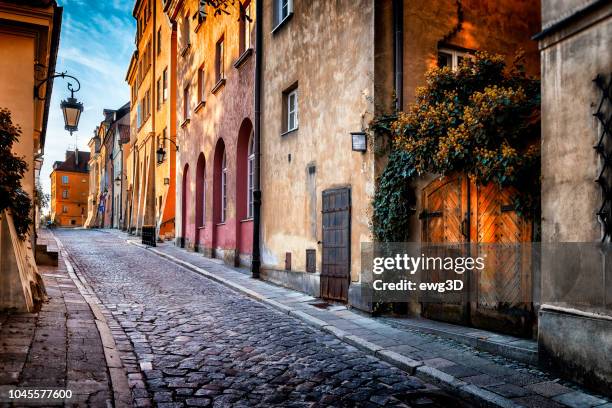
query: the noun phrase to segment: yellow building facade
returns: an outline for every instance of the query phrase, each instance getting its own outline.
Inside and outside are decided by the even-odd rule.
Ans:
[[[0,107],[10,110],[13,124],[21,128],[21,136],[13,148],[13,154],[24,159],[28,168],[21,182],[23,190],[34,199],[35,186],[43,158],[53,79],[46,81],[55,71],[61,24],[62,10],[54,0],[44,0],[32,1],[25,0],[18,2],[0,2],[0,88]],[[6,212],[0,213],[0,309],[11,308],[21,311],[34,311],[44,296],[44,290],[41,278],[37,271],[32,249],[34,234],[29,234],[33,237],[23,242],[17,238],[11,216]],[[38,95],[32,93],[36,87]]]
[[[174,102],[176,96],[172,85],[171,46],[174,36],[172,26],[164,14],[162,0],[137,0],[132,14],[137,21],[136,48],[131,60],[126,77],[131,89],[131,107],[130,124],[132,139],[127,160],[127,179],[129,194],[127,206],[128,216],[128,230],[139,235],[143,226],[155,226],[161,238],[174,238],[175,176],[175,163],[176,151],[174,142],[176,134]],[[158,160],[158,152],[160,148],[164,151],[163,160]]]

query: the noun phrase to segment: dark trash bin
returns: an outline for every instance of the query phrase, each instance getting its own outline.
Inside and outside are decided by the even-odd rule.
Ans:
[[[155,226],[147,225],[149,226],[143,226],[142,229],[142,244],[150,246],[156,246],[156,230]]]

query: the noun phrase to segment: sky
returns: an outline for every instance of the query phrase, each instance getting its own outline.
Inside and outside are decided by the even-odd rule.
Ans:
[[[56,72],[64,72],[77,77],[81,84],[81,90],[74,95],[84,106],[77,131],[71,136],[64,128],[64,122],[60,102],[70,96],[67,86],[70,79],[55,78],[51,100],[43,166],[40,179],[44,192],[50,193],[50,175],[53,163],[58,160],[64,160],[66,150],[73,150],[76,143],[80,151],[89,151],[88,143],[96,126],[103,118],[103,108],[116,109],[129,101],[130,91],[125,78],[130,59],[135,47],[134,40],[136,23],[132,15],[133,0],[58,0],[58,5],[64,7]]]

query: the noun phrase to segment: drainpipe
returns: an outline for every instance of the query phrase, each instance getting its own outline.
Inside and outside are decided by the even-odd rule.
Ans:
[[[404,44],[403,39],[403,0],[393,0],[393,20],[394,42],[394,86],[396,97],[396,111],[403,111],[403,48]]]
[[[260,254],[260,234],[261,212],[261,198],[262,196],[260,182],[260,159],[261,153],[260,149],[261,135],[261,97],[262,75],[263,14],[263,0],[256,0],[256,18],[255,69],[254,104],[254,137],[253,202],[253,243],[251,267],[253,278],[259,279],[261,261]]]

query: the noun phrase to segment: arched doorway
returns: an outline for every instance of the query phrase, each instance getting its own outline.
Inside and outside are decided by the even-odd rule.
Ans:
[[[188,182],[189,164],[185,164],[183,172],[181,196],[181,237],[180,242],[181,248],[185,248],[187,233],[187,227],[188,195]]]
[[[237,256],[244,255],[250,255],[252,251],[252,246],[253,224],[252,220],[253,214],[253,200],[252,196],[253,186],[253,168],[254,160],[253,137],[253,127],[249,119],[245,119],[242,124],[239,133],[237,146],[236,163],[236,236]]]
[[[213,256],[217,256],[216,249],[222,245],[225,239],[225,223],[227,220],[227,184],[228,166],[224,140],[220,138],[217,142],[214,157],[213,180],[213,227],[212,242]]]
[[[197,163],[196,170],[195,206],[195,243],[194,247],[196,251],[201,251],[204,239],[204,232],[206,213],[205,209],[206,203],[206,189],[205,166],[205,158],[203,153],[200,153]]]

